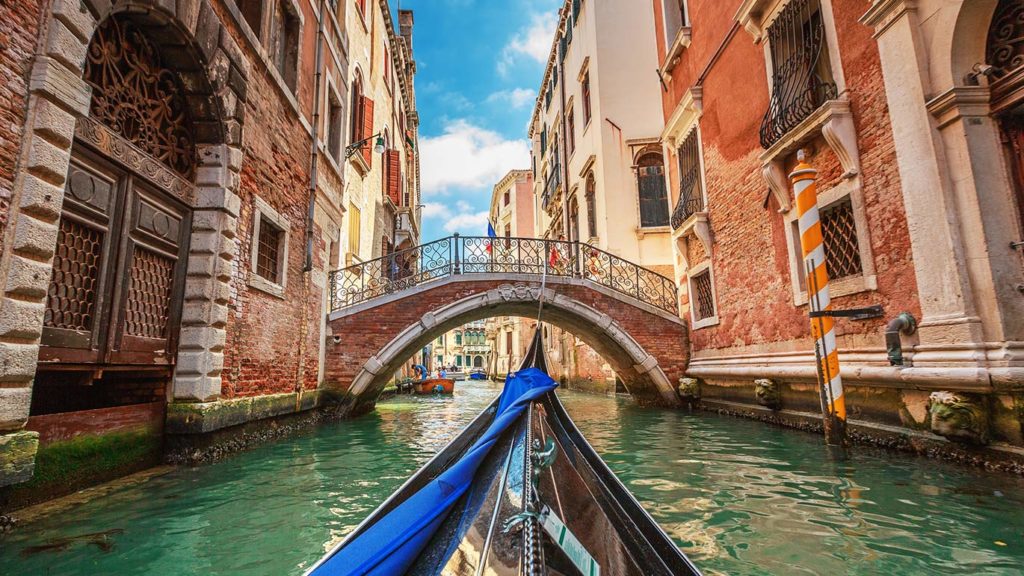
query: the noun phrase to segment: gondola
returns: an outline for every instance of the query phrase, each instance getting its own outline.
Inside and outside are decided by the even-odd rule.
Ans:
[[[478,380],[482,381],[487,379],[487,373],[482,368],[478,368],[471,371],[469,377],[472,380]]]
[[[620,482],[578,430],[553,391],[558,386],[547,374],[541,331],[537,330],[522,367],[506,379],[502,394],[454,439],[335,547],[305,573],[309,576],[348,575],[543,575],[697,575],[701,574]]]

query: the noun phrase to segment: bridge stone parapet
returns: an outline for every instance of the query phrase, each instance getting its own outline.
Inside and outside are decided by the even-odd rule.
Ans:
[[[642,404],[675,405],[679,402],[674,386],[687,367],[689,346],[686,324],[677,315],[588,279],[568,277],[548,277],[542,290],[539,276],[529,274],[485,273],[469,275],[454,275],[368,300],[330,313],[328,320],[330,332],[325,365],[325,387],[347,396],[359,412],[371,407],[388,381],[409,357],[446,331],[471,321],[496,316],[537,317],[539,303],[543,300],[543,321],[573,333],[607,359],[629,392]]]

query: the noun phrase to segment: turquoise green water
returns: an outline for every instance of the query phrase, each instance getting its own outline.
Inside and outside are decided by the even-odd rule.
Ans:
[[[638,409],[628,401],[562,392],[561,397],[581,429],[648,510],[707,574],[1020,574],[1024,558],[1024,481],[930,461],[861,449],[846,464],[830,461],[817,436],[742,420],[667,410]],[[402,397],[381,403],[377,412],[359,420],[328,425],[309,434],[253,450],[214,465],[176,471],[19,529],[0,540],[0,574],[65,575],[134,574],[207,574],[230,575],[298,574],[348,531],[485,406],[498,392],[493,383],[461,383],[454,399]],[[30,548],[85,534],[108,532],[105,541],[73,540],[62,550],[28,553]]]

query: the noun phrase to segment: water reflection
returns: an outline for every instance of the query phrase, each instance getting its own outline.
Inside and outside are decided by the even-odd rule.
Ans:
[[[642,503],[707,574],[1008,574],[1018,574],[1024,555],[1024,481],[860,448],[850,462],[830,461],[818,437],[746,421],[677,411],[639,409],[626,400],[562,393],[564,403],[583,432]],[[214,574],[253,575],[298,573],[353,528],[414,471],[480,412],[498,392],[496,384],[461,381],[454,398],[400,397],[381,403],[377,412],[357,420],[326,426],[303,436],[254,450],[215,465],[177,471],[36,523],[0,540],[2,574]]]

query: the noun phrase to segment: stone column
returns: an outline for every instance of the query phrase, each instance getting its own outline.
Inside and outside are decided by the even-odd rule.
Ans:
[[[96,24],[91,15],[76,3],[56,0],[40,51],[36,56],[29,81],[28,112],[11,205],[6,250],[0,258],[0,384],[0,486],[21,482],[32,477],[39,435],[22,430],[28,418],[52,264],[76,118],[88,114],[91,90],[81,77],[87,44]]]
[[[958,224],[955,191],[951,185],[940,134],[933,128],[933,119],[925,105],[929,97],[928,55],[922,40],[914,2],[910,0],[875,0],[861,22],[874,28],[879,50],[909,232],[917,279],[918,293],[923,317],[919,329],[922,345],[982,342],[982,325],[974,306],[975,300],[966,265],[966,255]]]
[[[236,231],[240,205],[240,198],[233,192],[238,186],[242,155],[240,148],[225,144],[201,147],[198,152],[201,164],[197,172],[197,206],[193,216],[177,364],[173,384],[173,400],[180,402],[208,402],[218,399],[221,391],[221,373],[223,369],[232,263],[237,255]]]

